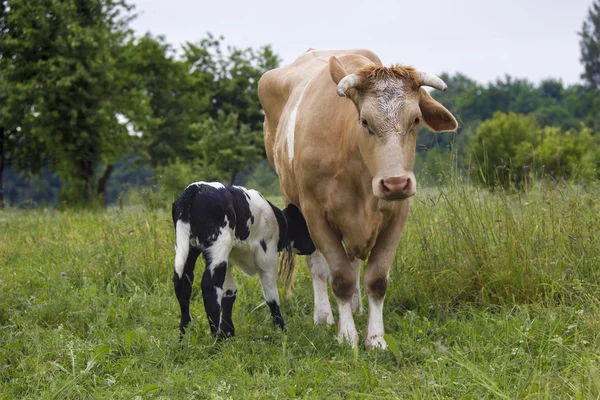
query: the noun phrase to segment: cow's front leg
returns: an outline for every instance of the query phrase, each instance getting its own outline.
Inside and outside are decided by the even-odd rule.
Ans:
[[[317,211],[313,213],[311,208],[307,207],[305,211],[305,215],[311,236],[317,248],[323,255],[329,266],[331,277],[331,284],[334,295],[338,304],[339,313],[338,334],[338,341],[347,341],[355,348],[358,343],[358,336],[352,314],[352,298],[356,290],[356,274],[350,262],[342,245],[340,236],[334,231],[325,218],[321,215]]]
[[[380,234],[374,247],[371,252],[365,271],[364,278],[364,284],[368,297],[368,323],[365,338],[365,345],[366,349],[377,348],[387,349],[387,345],[384,339],[383,308],[388,281],[389,273],[406,220],[409,208],[409,201],[403,201],[399,206],[398,214],[390,223],[386,229]]]

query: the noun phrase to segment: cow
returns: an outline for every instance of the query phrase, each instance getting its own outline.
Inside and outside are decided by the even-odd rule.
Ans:
[[[204,306],[212,335],[227,338],[234,336],[235,332],[232,316],[232,308],[236,299],[237,289],[232,272],[232,263],[249,275],[258,274],[262,286],[264,298],[270,309],[273,324],[284,330],[284,320],[281,314],[277,283],[278,252],[285,251],[301,254],[311,254],[316,250],[307,229],[303,216],[295,206],[291,205],[282,211],[267,200],[258,191],[236,186],[226,186],[216,182],[197,182],[189,185],[173,203],[172,212],[176,241],[173,283],[181,311],[180,328],[180,339],[184,335],[186,327],[191,320],[190,303],[196,261],[201,253],[206,261],[201,283]]]
[[[316,251],[307,257],[314,289],[314,322],[330,324],[334,323],[327,290],[329,281],[339,309],[338,341],[348,341],[354,348],[358,343],[358,335],[352,315],[360,301],[360,279],[361,260],[367,260],[364,271],[364,286],[368,299],[368,323],[364,340],[366,349],[387,347],[384,337],[383,308],[389,273],[409,212],[410,199],[416,192],[416,180],[413,171],[417,133],[422,124],[434,131],[456,131],[457,121],[447,109],[429,95],[424,86],[446,91],[447,85],[437,76],[402,65],[384,66],[374,53],[366,49],[343,50],[309,50],[289,65],[268,71],[259,79],[258,90],[259,99],[264,111],[264,140],[267,157],[280,178],[280,189],[286,205],[293,204],[298,206],[305,218]]]

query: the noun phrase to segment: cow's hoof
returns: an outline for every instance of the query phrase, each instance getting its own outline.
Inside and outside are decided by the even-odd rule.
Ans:
[[[320,325],[325,324],[328,326],[332,326],[334,324],[334,320],[333,316],[331,312],[321,312],[315,311],[314,316],[314,322],[316,325]]]
[[[368,349],[377,349],[386,350],[387,348],[387,344],[383,337],[384,336],[372,336],[370,337],[366,337],[365,340],[365,348]]]
[[[339,343],[345,342],[349,344],[352,348],[356,348],[358,345],[358,339],[359,341],[358,334],[356,330],[357,329],[345,329],[341,328],[337,338]]]

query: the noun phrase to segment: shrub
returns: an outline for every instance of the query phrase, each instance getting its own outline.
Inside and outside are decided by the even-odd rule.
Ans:
[[[529,175],[533,163],[534,149],[539,141],[539,129],[533,117],[512,113],[507,114],[500,112],[496,112],[493,118],[482,123],[474,136],[470,137],[467,149],[467,153],[471,163],[475,162],[475,169],[477,173],[472,175],[476,182],[492,188],[499,186],[505,188],[513,186],[519,188],[524,184]]]
[[[539,146],[535,151],[536,160],[539,160],[545,174],[554,179],[571,179],[586,180],[600,178],[600,147],[597,139],[591,135],[590,131],[586,127],[582,126],[579,131],[572,129],[562,133],[559,128],[553,127],[546,127],[541,132],[541,142]]]

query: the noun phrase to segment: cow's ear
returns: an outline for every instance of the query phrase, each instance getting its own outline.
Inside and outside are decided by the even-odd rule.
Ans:
[[[425,123],[435,132],[448,131],[456,131],[458,125],[456,120],[452,114],[441,104],[432,98],[426,90],[420,87],[420,97],[419,106]]]
[[[353,101],[358,111],[359,98],[358,93],[355,88],[359,82],[357,74],[349,74],[352,76],[349,76],[343,65],[337,57],[333,56],[329,60],[329,70],[331,78],[336,85],[336,90],[339,96],[343,97],[347,97]]]
[[[333,56],[329,60],[329,69],[330,75],[336,85],[348,74],[345,69],[337,57]]]

